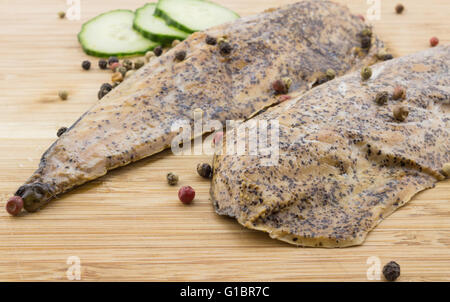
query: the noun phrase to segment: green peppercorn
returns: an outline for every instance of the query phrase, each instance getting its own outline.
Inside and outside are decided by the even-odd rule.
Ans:
[[[133,62],[131,60],[127,59],[125,59],[124,61],[123,59],[122,66],[124,67],[128,70],[127,71],[132,69],[133,67]]]
[[[59,137],[67,131],[67,127],[62,127],[58,129],[57,133],[57,137]]]
[[[326,74],[327,78],[330,80],[334,79],[336,75],[335,71],[334,70],[330,68],[331,69],[327,69]]]
[[[372,30],[368,27],[364,28],[361,32],[361,36],[365,36],[370,37],[372,36]]]
[[[168,184],[171,185],[176,185],[178,183],[179,177],[175,174],[171,172],[169,172],[166,176]]]
[[[136,61],[135,60],[134,67],[136,70],[137,70],[141,68],[145,64],[143,60],[139,59]]]
[[[363,80],[367,80],[371,77],[372,73],[372,69],[370,67],[366,66],[367,67],[363,67],[361,71],[361,76]]]
[[[448,178],[450,178],[450,161],[449,163],[445,163],[442,168],[442,174]]]
[[[401,122],[405,121],[409,114],[409,110],[408,107],[400,105],[398,106],[396,106],[393,110],[393,115],[396,120]]]
[[[64,11],[60,11],[59,13],[58,11],[58,15],[60,19],[61,19],[65,18],[66,14]]]
[[[387,281],[395,281],[400,275],[400,268],[399,264],[393,261],[388,262],[383,268],[383,274]]]
[[[123,78],[128,70],[126,67],[122,66],[121,66],[115,70],[117,71],[115,72],[119,72],[122,74]]]
[[[67,100],[68,96],[68,92],[64,90],[62,90],[58,92],[58,95],[61,100]]]
[[[180,40],[175,39],[174,41],[173,39],[171,46],[172,48],[177,46],[180,42]]]
[[[206,178],[211,178],[212,174],[212,170],[211,166],[207,163],[199,163],[197,166],[197,172],[201,177]]]
[[[376,94],[375,101],[379,106],[386,104],[388,100],[389,95],[387,91],[381,91]]]

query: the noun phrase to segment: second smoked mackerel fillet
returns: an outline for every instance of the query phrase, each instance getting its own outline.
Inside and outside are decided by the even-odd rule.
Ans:
[[[352,73],[326,83],[290,101],[273,108],[258,116],[258,120],[279,120],[279,158],[273,166],[261,166],[261,160],[268,157],[244,155],[215,155],[211,196],[217,213],[234,217],[241,224],[249,228],[268,232],[271,237],[297,245],[323,247],[342,247],[361,244],[369,231],[394,211],[409,201],[417,192],[433,186],[436,182],[445,178],[441,169],[450,159],[450,45],[431,49],[412,55],[374,65],[372,78],[363,82],[359,73]],[[396,84],[407,88],[405,100],[388,100],[385,105],[379,105],[374,101],[378,92],[387,91],[391,96]],[[393,118],[393,108],[401,104],[409,108],[409,116],[401,123]],[[237,135],[236,142],[246,138],[242,135]],[[233,138],[235,129],[225,134]],[[258,134],[248,138],[255,140]]]
[[[247,119],[260,110],[277,102],[277,98],[271,89],[272,82],[283,77],[289,77],[293,81],[290,91],[307,91],[316,80],[318,75],[331,67],[339,75],[371,63],[382,44],[376,37],[372,37],[372,45],[368,53],[355,51],[361,44],[360,32],[366,27],[358,17],[351,15],[347,8],[331,2],[311,0],[297,3],[257,15],[242,18],[232,23],[222,25],[203,32],[194,33],[184,41],[163,55],[154,59],[137,71],[83,114],[43,155],[38,169],[16,193],[24,199],[24,208],[28,211],[35,211],[55,196],[77,186],[106,174],[108,170],[123,166],[161,151],[169,146],[176,133],[171,131],[172,124],[179,120],[191,120],[194,109],[203,109],[203,120],[220,120],[224,125],[226,120]],[[225,36],[232,46],[232,52],[227,55],[221,54],[217,45],[209,45],[204,42],[207,35],[219,38]],[[175,52],[186,50],[186,59],[181,62],[174,60]]]

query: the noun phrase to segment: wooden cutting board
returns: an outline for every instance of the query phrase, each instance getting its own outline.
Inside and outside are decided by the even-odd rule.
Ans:
[[[38,213],[14,219],[0,209],[0,280],[66,280],[69,267],[79,259],[81,266],[81,280],[220,281],[281,281],[323,280],[354,281],[367,281],[367,272],[377,272],[378,265],[395,259],[401,266],[401,281],[450,280],[450,181],[441,182],[433,189],[420,193],[406,206],[381,223],[369,236],[363,246],[340,249],[297,248],[271,239],[265,234],[245,229],[232,220],[216,215],[209,200],[209,183],[198,176],[195,169],[197,162],[211,162],[211,156],[175,156],[165,152],[116,171],[63,196]],[[76,37],[82,23],[92,17],[107,10],[122,8],[136,9],[146,1],[81,1],[81,21],[59,20],[57,12],[68,8],[65,0],[16,1],[1,0],[0,5],[0,105],[0,206],[28,178],[37,166],[41,155],[55,139],[57,128],[71,124],[98,99],[96,95],[101,83],[109,81],[111,72],[98,70],[97,59],[84,55],[79,46]],[[380,20],[372,21],[376,32],[388,45],[397,57],[428,48],[430,36],[438,36],[442,44],[450,43],[450,0],[401,0],[406,8],[402,15],[395,15],[393,1],[346,0],[338,2],[346,3],[354,13],[364,14],[380,2]],[[219,2],[243,15],[247,15],[295,1],[281,0],[220,0]],[[170,170],[180,175],[180,185],[192,185],[198,195],[192,206],[184,206],[177,200],[177,188],[166,185],[165,176]],[[59,89],[68,89],[70,97],[66,102],[58,100],[57,93]],[[82,71],[80,65],[83,59],[91,59],[94,67],[89,71]]]

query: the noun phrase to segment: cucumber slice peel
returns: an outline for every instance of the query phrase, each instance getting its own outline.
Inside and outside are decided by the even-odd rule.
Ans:
[[[117,56],[120,57],[145,54],[148,51],[156,47],[159,43],[147,39],[133,29],[134,12],[130,10],[118,9],[101,14],[89,20],[83,24],[81,30],[78,35],[78,39],[82,47],[86,54],[101,57]]]
[[[153,15],[156,7],[156,3],[149,3],[136,10],[135,17],[133,23],[133,27],[136,31],[140,32],[143,36],[150,39],[154,41],[160,42],[164,44],[168,44],[176,39],[183,40],[190,34],[177,28],[173,27],[167,25],[164,19]]]
[[[178,28],[183,31],[191,33],[197,31],[202,31],[208,28],[232,21],[240,17],[239,15],[232,11],[215,3],[203,0],[159,0],[155,10],[155,15],[164,18],[167,24]]]

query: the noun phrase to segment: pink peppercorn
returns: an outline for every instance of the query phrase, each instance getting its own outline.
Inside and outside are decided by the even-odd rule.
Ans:
[[[190,204],[194,198],[195,197],[195,193],[194,189],[190,186],[184,186],[179,189],[178,196],[180,200],[183,204]]]
[[[213,144],[216,145],[222,142],[223,136],[223,132],[221,131],[219,132],[218,132],[214,135],[213,140]]]
[[[439,42],[439,39],[436,37],[432,37],[430,40],[430,45],[433,47],[437,46]]]
[[[292,98],[291,97],[290,95],[280,95],[278,99],[279,99],[279,102],[283,102],[288,100]]]
[[[360,14],[358,14],[357,17],[360,18],[364,23],[365,19],[364,16]]]
[[[115,72],[117,68],[121,66],[119,62],[115,62],[110,65],[110,69],[114,72]]]
[[[23,207],[23,199],[19,196],[12,196],[7,202],[6,206],[6,210],[9,214],[14,216],[18,215],[21,211]]]

